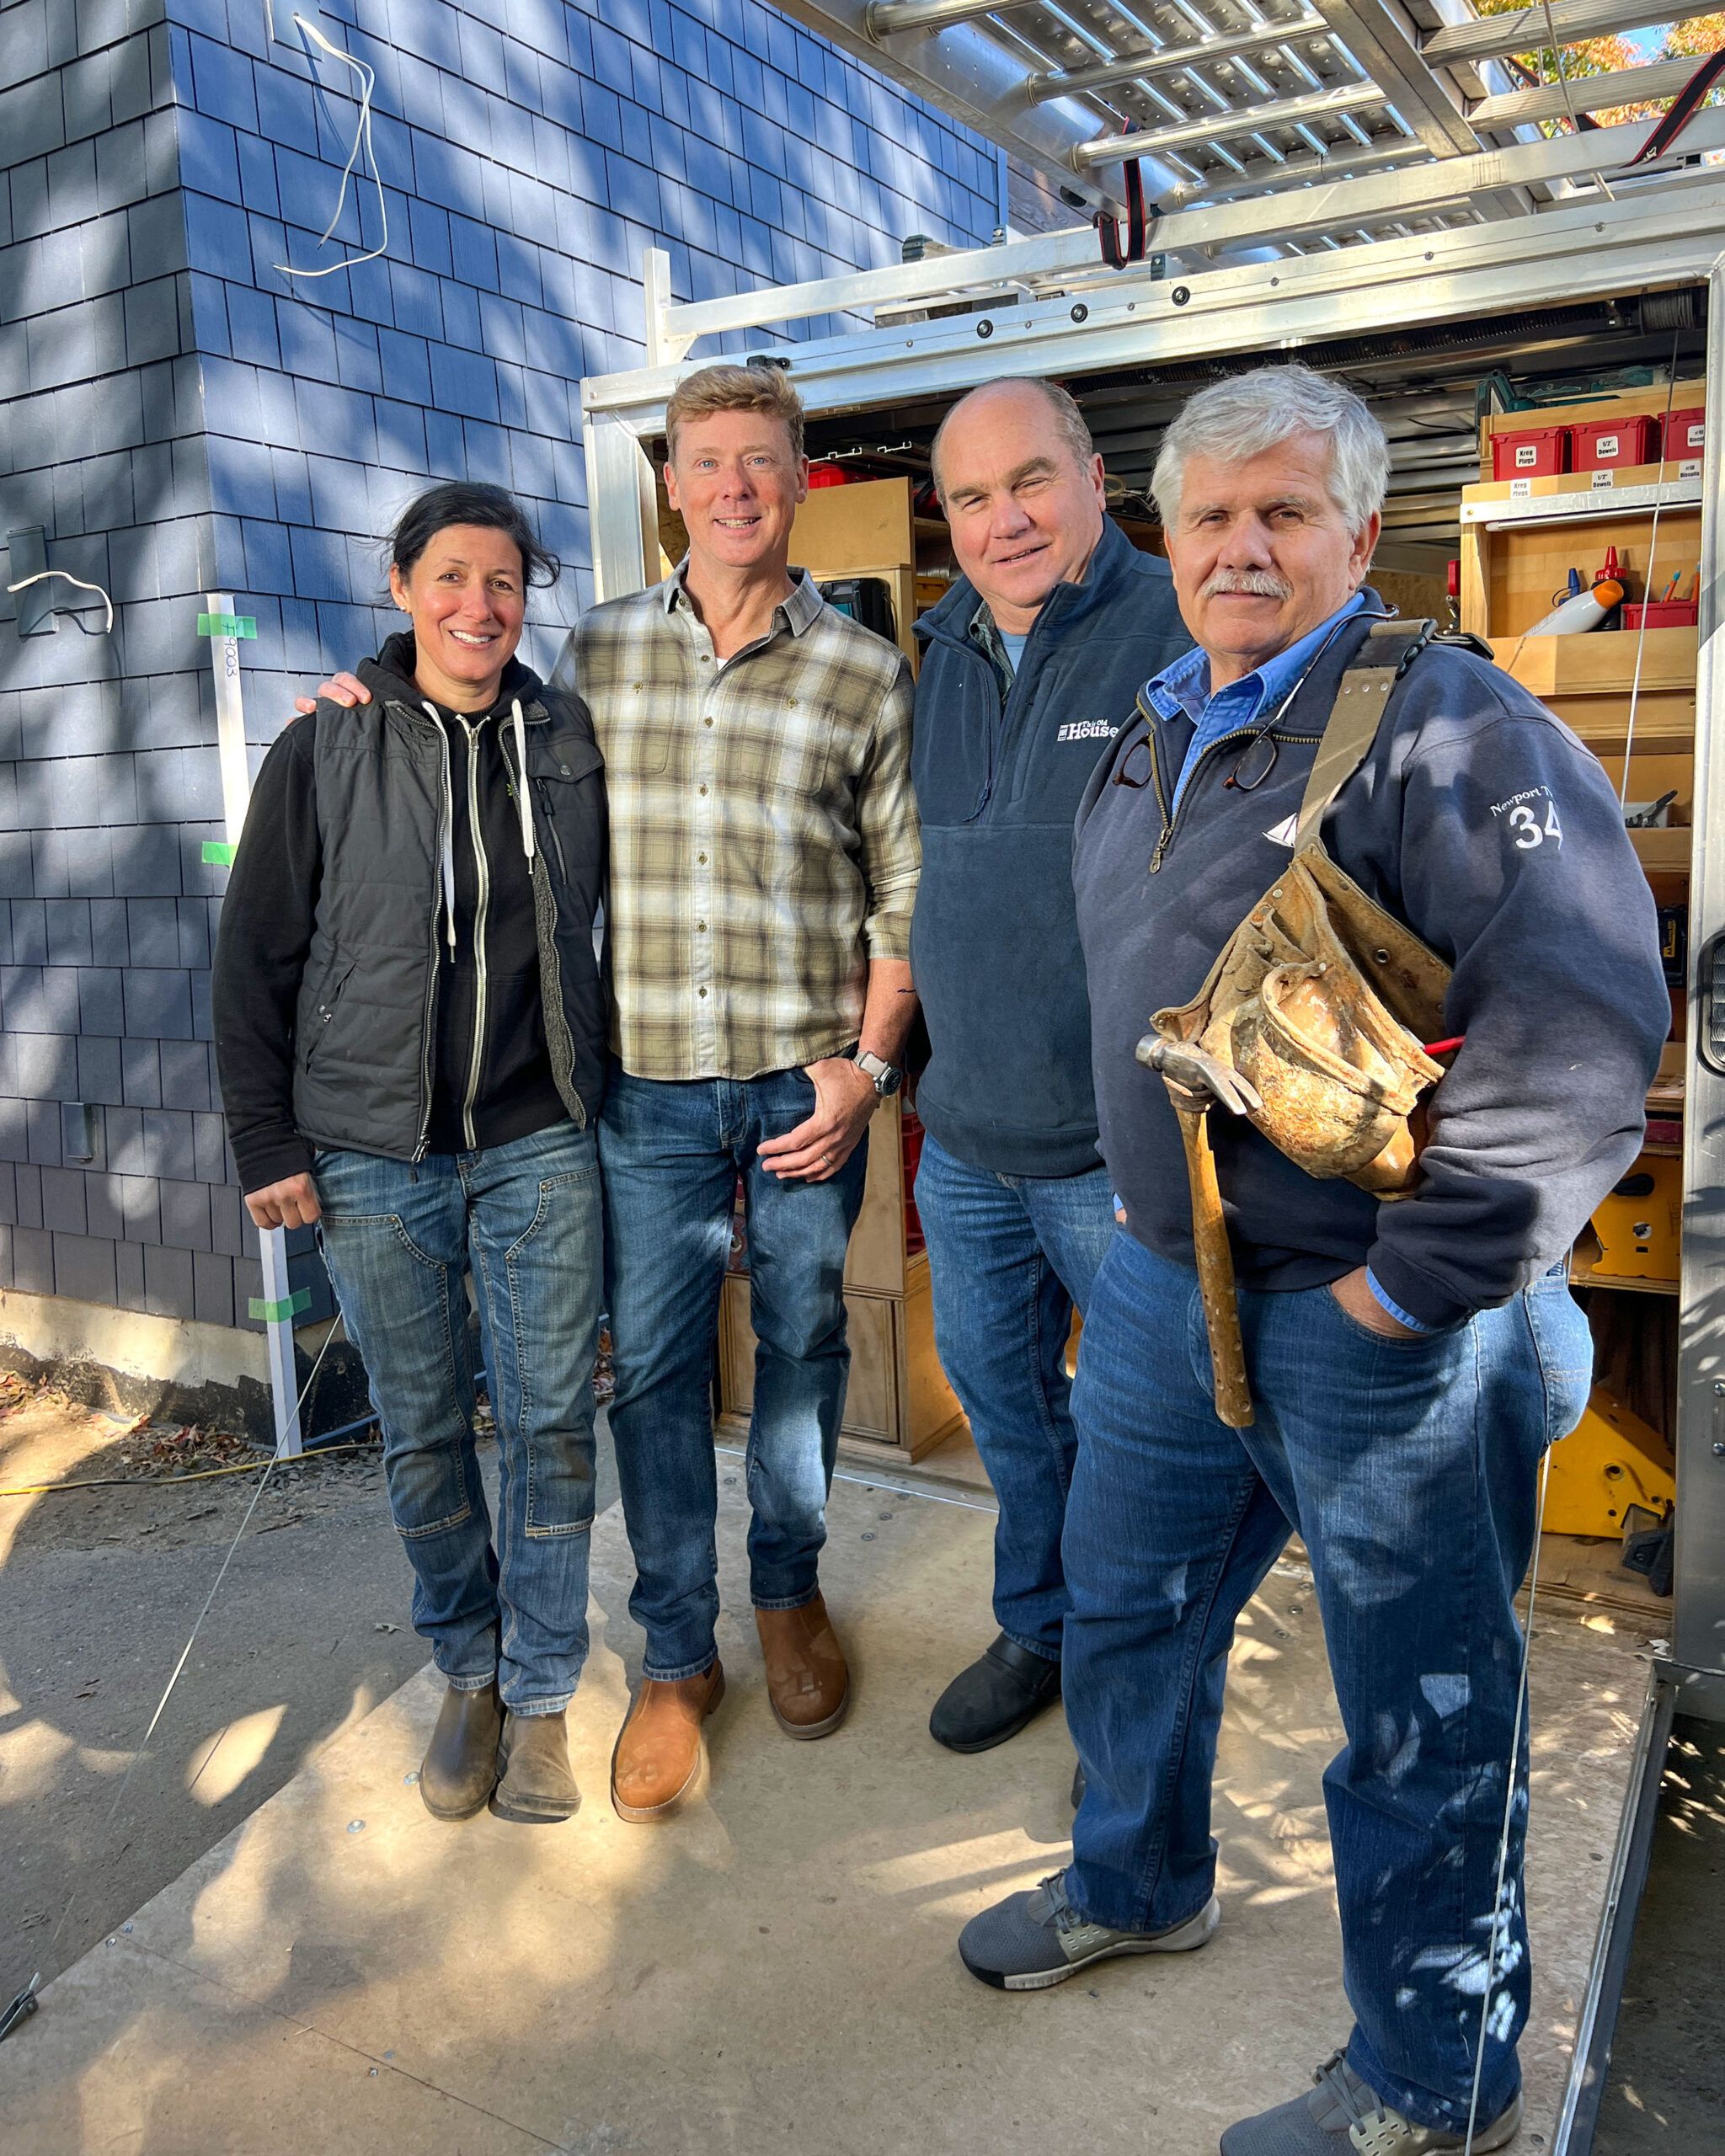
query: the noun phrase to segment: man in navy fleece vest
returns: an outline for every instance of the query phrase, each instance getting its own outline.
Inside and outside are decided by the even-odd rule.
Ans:
[[[1306,1542],[1347,1741],[1324,1778],[1353,2029],[1303,2094],[1227,2128],[1221,2156],[1423,2156],[1504,2148],[1521,2119],[1516,2042],[1530,2008],[1517,1593],[1534,1542],[1540,1458],[1579,1420],[1591,1379],[1591,1338],[1566,1282],[1569,1246],[1639,1147],[1645,1096],[1669,1022],[1651,897],[1602,766],[1562,723],[1479,653],[1452,643],[1417,650],[1389,696],[1370,749],[1321,823],[1333,861],[1451,968],[1441,1033],[1461,1043],[1432,1093],[1418,1186],[1395,1203],[1305,1171],[1244,1120],[1210,1110],[1256,1420],[1229,1428],[1214,1407],[1180,1134],[1164,1085],[1135,1057],[1153,1011],[1191,999],[1236,927],[1286,867],[1317,740],[1385,606],[1366,584],[1388,471],[1383,430],[1351,389],[1295,366],[1223,381],[1192,398],[1163,440],[1153,482],[1183,614],[1199,649],[1153,679],[1092,780],[1074,839],[1077,913],[1088,969],[1102,1146],[1127,1216],[1094,1283],[1074,1406],[1081,1440],[1066,1521],[1065,1710],[1088,1781],[1068,1867],[971,1920],[959,1949],[972,1972],[1002,1989],[1044,1989],[1108,1957],[1200,1948],[1218,1922],[1210,1786],[1234,1622],[1294,1529]]]
[[[916,705],[912,773],[922,829],[923,862],[912,927],[912,965],[932,1049],[916,1102],[927,1133],[916,1192],[930,1252],[938,1353],[966,1411],[1000,1503],[993,1604],[999,1636],[944,1692],[930,1720],[932,1736],[952,1749],[974,1753],[1005,1741],[1059,1695],[1065,1590],[1060,1547],[1076,1446],[1064,1358],[1074,1305],[1082,1309],[1114,1225],[1109,1185],[1097,1155],[1087,998],[1070,877],[1072,818],[1100,750],[1131,711],[1137,685],[1188,648],[1166,563],[1136,551],[1105,514],[1103,469],[1076,403],[1056,386],[1027,380],[990,384],[955,405],[936,437],[932,462],[962,578],[916,629],[925,646]]]

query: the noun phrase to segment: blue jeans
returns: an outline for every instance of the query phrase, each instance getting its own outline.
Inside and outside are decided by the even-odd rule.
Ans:
[[[928,1247],[937,1345],[941,1364],[961,1401],[998,1501],[993,1607],[999,1629],[1029,1652],[1058,1661],[1068,1602],[1060,1546],[1076,1445],[1065,1359],[1073,1310],[1087,1309],[1094,1278],[1116,1230],[1110,1180],[1103,1167],[1057,1179],[1004,1175],[960,1161],[926,1135],[916,1180],[916,1198]]]
[[[592,1377],[599,1321],[601,1249],[601,1199],[595,1137],[565,1122],[501,1146],[427,1158],[416,1166],[349,1150],[319,1150],[312,1170],[323,1212],[319,1239],[348,1332],[363,1358],[383,1436],[390,1511],[414,1572],[414,1626],[432,1645],[436,1666],[457,1689],[481,1689],[495,1678],[505,1705],[521,1716],[560,1711],[573,1696],[586,1654],[589,1545],[595,1500]],[[500,1458],[497,1546],[476,1460],[465,1275],[472,1268]]]
[[[1089,1786],[1076,1822],[1071,1897],[1092,1919],[1135,1929],[1162,1929],[1199,1912],[1212,1892],[1211,1783],[1229,1647],[1236,1617],[1295,1528],[1310,1555],[1346,1742],[1324,1775],[1353,2028],[1348,2061],[1379,2096],[1418,2123],[1458,2132],[1465,2126],[1480,2027],[1523,1636],[1512,1604],[1531,1554],[1541,1455],[1580,1419],[1591,1377],[1592,1345],[1584,1318],[1557,1273],[1456,1329],[1402,1342],[1379,1339],[1344,1312],[1328,1289],[1240,1296],[1256,1422],[1235,1432],[1215,1416],[1197,1276],[1119,1235],[1098,1274],[1073,1401],[1081,1437],[1063,1549],[1071,1600],[1064,1653],[1064,1701]],[[1522,1891],[1525,1771],[1514,1807],[1481,2092],[1481,2119],[1499,2113],[1519,2085],[1514,2046],[1528,2010],[1530,1972]]]
[[[848,1240],[862,1202],[867,1138],[834,1176],[822,1182],[783,1183],[758,1164],[758,1145],[789,1131],[812,1113],[815,1089],[801,1069],[746,1080],[649,1081],[628,1075],[614,1064],[599,1135],[606,1192],[606,1276],[616,1380],[611,1416],[624,1514],[638,1575],[629,1608],[646,1633],[645,1675],[671,1681],[704,1672],[717,1655],[716,1480],[711,1409],[717,1323],[739,1173],[745,1178],[752,1320],[757,1342],[745,1478],[753,1513],[749,1538],[752,1602],[758,1609],[796,1609],[813,1600],[850,1362],[841,1284]]]

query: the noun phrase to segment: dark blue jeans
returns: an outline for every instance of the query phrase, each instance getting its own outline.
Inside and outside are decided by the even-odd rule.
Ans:
[[[1455,1330],[1402,1342],[1380,1339],[1347,1315],[1327,1288],[1240,1297],[1256,1422],[1235,1432],[1215,1417],[1196,1273],[1151,1255],[1124,1233],[1109,1247],[1088,1312],[1073,1405],[1081,1437],[1063,1547],[1071,1604],[1064,1643],[1064,1701],[1089,1786],[1076,1822],[1071,1895],[1087,1916],[1114,1926],[1157,1930],[1193,1916],[1212,1893],[1211,1780],[1234,1621],[1295,1528],[1308,1549],[1346,1742],[1324,1775],[1353,2028],[1349,2063],[1379,2095],[1417,2122],[1458,2132],[1465,2126],[1486,1985],[1493,1987],[1479,2116],[1496,2116],[1519,2085],[1514,2047],[1528,2010],[1530,1971],[1522,1892],[1525,1778],[1517,1801],[1494,1968],[1487,1968],[1523,1637],[1512,1603],[1531,1555],[1541,1455],[1579,1420],[1591,1378],[1591,1343],[1584,1318],[1557,1274]]]
[[[382,1431],[390,1510],[414,1572],[414,1626],[432,1646],[437,1668],[457,1689],[482,1689],[495,1675],[504,1702],[518,1716],[557,1712],[572,1698],[586,1655],[589,1548],[595,1502],[592,1374],[598,1326],[602,1240],[595,1139],[566,1122],[502,1146],[426,1158],[416,1166],[352,1151],[318,1150],[312,1171],[323,1211],[320,1241],[349,1335],[361,1353]],[[500,1454],[496,1547],[473,1443],[474,1374],[468,1349],[466,1275],[472,1268]]]
[[[824,1182],[782,1183],[758,1164],[757,1146],[802,1123],[814,1109],[814,1086],[800,1069],[745,1080],[648,1081],[628,1075],[614,1064],[599,1136],[606,1192],[606,1278],[617,1385],[610,1413],[627,1528],[638,1576],[629,1608],[646,1634],[645,1675],[671,1681],[703,1672],[717,1654],[716,1481],[711,1404],[718,1304],[729,1247],[736,1177],[743,1175],[747,1207],[751,1318],[758,1342],[745,1477],[753,1513],[749,1539],[752,1599],[756,1608],[796,1609],[813,1599],[850,1363],[841,1285],[848,1240],[860,1206],[866,1167],[866,1138],[836,1174]]]
[[[1058,1661],[1067,1602],[1060,1545],[1076,1444],[1065,1359],[1074,1309],[1086,1310],[1097,1271],[1116,1231],[1110,1179],[1103,1167],[1072,1177],[1042,1178],[999,1174],[958,1160],[926,1136],[915,1191],[927,1242],[937,1343],[942,1365],[960,1400],[1000,1505],[995,1544],[994,1614],[1000,1630],[1028,1650]]]

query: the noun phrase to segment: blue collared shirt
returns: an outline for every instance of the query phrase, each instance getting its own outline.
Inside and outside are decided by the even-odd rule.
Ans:
[[[1363,590],[1311,632],[1237,680],[1211,694],[1209,657],[1196,647],[1145,685],[1144,701],[1166,720],[1183,716],[1194,721],[1194,729],[1176,786],[1173,807],[1177,808],[1188,776],[1208,747],[1231,733],[1252,725],[1267,712],[1274,712],[1294,688],[1301,674],[1341,624],[1365,606]]]
[[[1201,648],[1194,648],[1151,680],[1145,688],[1145,701],[1165,719],[1190,717],[1194,728],[1177,782],[1173,806],[1177,808],[1188,777],[1207,748],[1229,734],[1252,726],[1267,712],[1273,712],[1290,694],[1306,670],[1343,622],[1365,606],[1365,593],[1358,590],[1344,606],[1309,633],[1235,682],[1211,694],[1208,657]],[[1413,1332],[1431,1330],[1395,1304],[1368,1269],[1367,1283],[1378,1304]]]

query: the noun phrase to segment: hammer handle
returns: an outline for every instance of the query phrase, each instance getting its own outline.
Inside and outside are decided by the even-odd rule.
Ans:
[[[1227,1426],[1238,1428],[1250,1425],[1255,1418],[1247,1379],[1232,1260],[1205,1114],[1177,1107],[1185,1151],[1192,1203],[1194,1248],[1212,1363],[1214,1401],[1219,1417]]]

